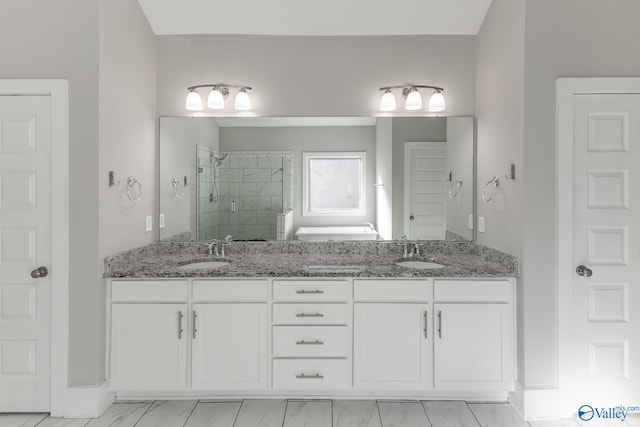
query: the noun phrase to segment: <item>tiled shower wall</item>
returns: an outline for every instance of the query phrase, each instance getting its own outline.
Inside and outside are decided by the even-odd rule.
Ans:
[[[198,149],[199,181],[199,239],[221,239],[228,235],[232,236],[234,240],[275,240],[277,236],[276,218],[278,214],[292,207],[292,181],[293,177],[291,152],[277,151],[243,151],[227,152],[227,156],[216,170],[216,186],[213,185],[213,162],[210,163],[210,152],[205,149]]]

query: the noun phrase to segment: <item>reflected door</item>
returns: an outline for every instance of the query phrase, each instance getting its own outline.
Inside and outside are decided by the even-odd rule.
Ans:
[[[405,186],[404,233],[409,239],[432,240],[444,240],[446,231],[446,201],[448,196],[445,175],[446,142],[406,142],[405,147]]]

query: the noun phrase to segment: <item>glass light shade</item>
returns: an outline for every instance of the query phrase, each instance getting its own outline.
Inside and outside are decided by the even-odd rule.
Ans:
[[[397,110],[396,109],[396,102],[395,97],[392,92],[388,89],[386,89],[380,101],[380,111],[388,112]]]
[[[190,90],[186,99],[185,109],[192,111],[203,111],[203,103],[202,99],[198,93],[194,90]]]
[[[207,104],[208,108],[213,109],[223,109],[224,107],[224,98],[221,92],[216,88],[215,88],[213,89],[212,89],[208,96]]]
[[[238,110],[244,111],[249,110],[251,110],[251,104],[250,99],[248,95],[245,90],[246,89],[241,89],[238,93],[235,99],[235,109]]]
[[[422,109],[422,99],[420,93],[414,87],[408,94],[406,99],[405,108],[407,110],[418,110]]]
[[[434,92],[430,99],[428,109],[429,107],[429,111],[434,112],[440,112],[445,110],[446,109],[446,105],[444,97],[440,91],[435,91],[437,92]]]

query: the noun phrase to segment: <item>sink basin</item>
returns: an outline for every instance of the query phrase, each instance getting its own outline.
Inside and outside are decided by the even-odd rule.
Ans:
[[[201,261],[183,265],[177,268],[182,269],[213,269],[223,267],[229,265],[229,262],[219,261]]]
[[[437,263],[422,261],[403,261],[401,262],[397,262],[396,265],[402,267],[408,268],[425,269],[436,269],[445,267],[445,266]]]

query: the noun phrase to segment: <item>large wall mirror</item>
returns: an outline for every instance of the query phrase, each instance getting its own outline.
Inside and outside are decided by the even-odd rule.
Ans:
[[[160,117],[160,149],[159,196],[160,240],[180,241],[222,239],[230,235],[235,240],[276,240],[309,238],[295,231],[312,230],[342,230],[371,231],[373,226],[377,234],[367,234],[364,238],[397,239],[404,235],[411,239],[440,240],[474,240],[475,234],[469,226],[475,216],[475,134],[473,117],[245,117],[241,118],[185,117]],[[356,210],[309,216],[307,202],[317,195],[323,203],[335,197],[358,201],[361,205]],[[311,240],[338,238],[321,233]],[[318,188],[319,183],[327,183],[325,188]]]

